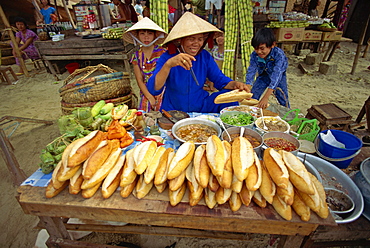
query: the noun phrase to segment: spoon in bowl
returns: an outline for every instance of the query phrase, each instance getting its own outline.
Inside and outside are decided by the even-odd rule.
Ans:
[[[261,116],[263,127],[264,130],[268,130],[267,126],[265,124],[263,112],[263,110],[264,109],[260,108]]]
[[[217,119],[217,121],[225,131],[228,137],[230,143],[232,141],[231,137],[229,133],[223,123],[220,119]]]
[[[244,137],[243,136],[245,129],[244,127],[241,127],[240,132],[240,137]]]

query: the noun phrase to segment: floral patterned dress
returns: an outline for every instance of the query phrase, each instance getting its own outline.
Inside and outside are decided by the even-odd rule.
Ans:
[[[130,62],[134,65],[138,65],[140,69],[143,78],[143,82],[146,84],[151,76],[152,76],[154,69],[155,71],[156,63],[159,58],[166,50],[162,47],[155,45],[154,49],[150,58],[151,59],[146,59],[143,52],[141,48],[133,54],[133,55]],[[141,101],[140,99],[139,109],[148,112],[153,108],[155,111],[159,111],[159,110],[161,106],[163,95],[164,90],[161,95],[154,96],[156,100],[156,105],[152,107],[150,103],[141,91],[140,95]]]
[[[25,49],[22,51],[26,54],[22,54],[23,59],[39,59],[40,57],[36,47],[35,48],[34,41],[35,41],[39,39],[36,33],[35,33],[31,30],[27,29],[26,32],[26,34],[21,33],[23,32],[17,32],[15,36],[20,38],[22,43],[24,44],[29,38],[33,38],[33,42]],[[20,65],[19,59],[17,57],[16,59],[16,64],[19,65]],[[21,44],[18,45],[21,46]]]

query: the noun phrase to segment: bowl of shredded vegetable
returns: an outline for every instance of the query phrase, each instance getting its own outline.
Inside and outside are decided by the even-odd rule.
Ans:
[[[223,112],[220,116],[221,121],[222,121],[226,128],[233,127],[248,127],[252,128],[256,119],[256,118],[249,113],[238,111],[225,111],[227,112]]]

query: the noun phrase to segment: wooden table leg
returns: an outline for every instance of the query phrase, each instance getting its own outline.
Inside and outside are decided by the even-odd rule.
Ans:
[[[59,77],[58,77],[56,72],[52,64],[49,60],[45,60],[46,63],[48,68],[49,68],[49,69],[51,73],[52,74],[53,74],[56,79],[59,80]]]
[[[327,61],[331,61],[330,60],[334,54],[335,51],[340,43],[339,41],[335,42],[334,43],[334,44],[327,60]]]
[[[62,218],[58,217],[53,217],[39,216],[40,221],[41,223],[45,228],[49,234],[51,238],[57,238],[68,239],[72,239],[64,225]]]
[[[8,139],[3,129],[0,129],[0,143],[1,153],[11,175],[13,183],[15,186],[19,186],[23,181],[27,179],[27,178],[24,172],[20,167],[18,162],[13,152],[13,148],[12,148]]]
[[[293,248],[297,247],[297,248],[301,247],[301,245],[305,237],[306,236],[298,235],[293,236],[291,235],[288,236],[286,235],[282,236],[281,237],[279,243],[277,247],[280,248]]]

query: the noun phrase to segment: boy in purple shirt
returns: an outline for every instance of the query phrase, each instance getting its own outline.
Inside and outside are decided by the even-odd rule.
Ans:
[[[252,45],[255,50],[250,57],[250,65],[247,72],[246,79],[246,84],[251,86],[251,93],[253,93],[252,98],[260,100],[258,106],[261,108],[266,108],[268,104],[269,95],[274,94],[280,104],[286,107],[290,107],[288,95],[286,72],[288,65],[288,60],[283,50],[277,47],[275,37],[272,30],[267,28],[259,29],[252,39]],[[258,73],[257,80],[253,83],[256,73]],[[266,93],[262,96],[262,95],[266,89]]]

